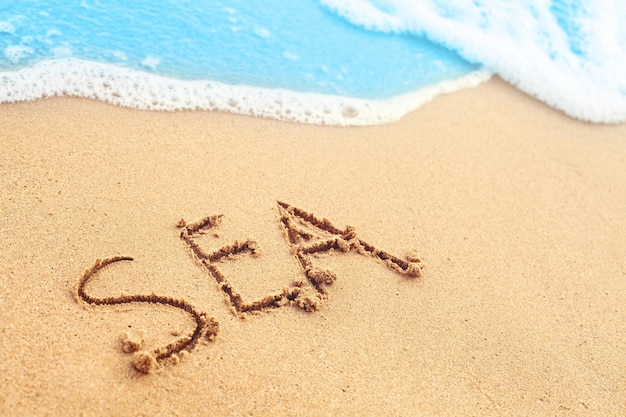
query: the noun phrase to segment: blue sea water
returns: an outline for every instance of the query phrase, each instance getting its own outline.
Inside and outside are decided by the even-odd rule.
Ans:
[[[601,122],[626,121],[626,24],[626,8],[617,0],[586,1],[506,0],[477,1],[399,0],[299,0],[294,2],[229,0],[84,0],[60,2],[52,0],[18,0],[0,5],[0,102],[28,100],[55,95],[77,95],[137,108],[163,110],[192,109],[213,109],[306,122],[344,125],[380,123],[395,120],[436,95],[479,84],[494,73],[546,103],[580,119]]]

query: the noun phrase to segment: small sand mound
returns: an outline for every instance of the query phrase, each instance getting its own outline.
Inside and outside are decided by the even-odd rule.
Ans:
[[[146,374],[151,373],[159,367],[158,363],[153,353],[144,351],[136,352],[133,358],[132,363],[135,368],[140,372]]]

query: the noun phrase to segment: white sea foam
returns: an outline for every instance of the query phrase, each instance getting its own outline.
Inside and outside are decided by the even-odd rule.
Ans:
[[[13,64],[17,64],[25,57],[34,53],[33,49],[29,47],[18,45],[10,45],[5,48],[3,52],[5,57],[9,62]]]
[[[0,21],[0,33],[13,34],[15,30],[14,25],[10,22],[12,21]]]
[[[144,59],[140,62],[142,66],[151,70],[154,71],[156,68],[160,63],[160,58],[149,55]]]
[[[121,106],[150,110],[174,111],[179,110],[216,110],[304,123],[346,126],[371,125],[395,121],[440,94],[475,86],[489,79],[491,75],[488,71],[477,71],[455,80],[450,80],[390,99],[370,100],[276,89],[270,89],[241,85],[230,85],[213,81],[186,81],[168,78],[131,69],[72,58],[64,58],[39,62],[33,66],[16,71],[0,73],[0,103],[40,99],[45,97],[65,95],[95,99]]]
[[[418,34],[455,50],[467,60],[483,65],[520,89],[551,106],[579,119],[596,122],[621,122],[626,120],[626,15],[626,3],[621,0],[582,0],[573,6],[568,2],[537,0],[507,0],[473,1],[453,0],[321,0],[324,4],[352,22],[372,30]]]

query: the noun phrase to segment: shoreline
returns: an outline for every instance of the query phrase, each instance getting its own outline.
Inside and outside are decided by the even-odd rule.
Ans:
[[[474,87],[490,79],[492,74],[485,70],[477,70],[455,79],[449,79],[402,94],[386,98],[373,99],[309,92],[294,91],[281,88],[267,88],[248,85],[234,85],[212,80],[181,80],[119,66],[73,58],[58,58],[37,63],[31,67],[4,73],[0,80],[0,87],[10,93],[0,98],[0,104],[67,96],[97,100],[123,107],[141,110],[171,111],[208,110],[316,125],[347,126],[363,126],[394,122],[440,95]],[[41,80],[59,80],[45,82]]]
[[[626,384],[626,253],[626,125],[594,125],[578,122],[494,79],[474,88],[440,96],[392,124],[364,127],[322,127],[207,111],[164,113],[128,109],[86,99],[60,98],[1,105],[0,224],[0,371],[6,388],[0,391],[0,415],[162,415],[208,413],[222,415],[351,415],[624,415]],[[320,222],[296,220],[303,241],[346,240],[357,238],[399,259],[419,258],[423,267],[420,278],[408,278],[368,255],[339,245],[309,258],[317,269],[333,271],[337,279],[325,284],[315,311],[309,313],[292,302],[240,318],[215,276],[181,238],[181,228],[211,215],[222,215],[220,223],[198,235],[197,243],[207,254],[237,242],[255,241],[255,246],[215,261],[215,266],[246,301],[260,299],[306,278],[277,200],[314,216]],[[97,298],[150,294],[181,300],[220,323],[214,341],[202,336],[193,348],[147,375],[137,372],[123,346],[137,340],[148,350],[164,346],[193,331],[195,324],[181,308],[147,304],[83,306],[73,298],[79,281],[96,259],[133,256],[133,261],[108,266],[87,284],[88,293]],[[324,217],[334,226],[319,229]]]

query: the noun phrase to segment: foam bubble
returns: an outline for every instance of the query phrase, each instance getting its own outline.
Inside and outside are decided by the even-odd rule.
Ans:
[[[626,35],[626,4],[620,0],[582,0],[576,4],[556,0],[551,2],[540,0],[501,0],[468,2],[436,0],[423,0],[417,6],[414,0],[320,0],[326,5],[355,24],[383,32],[408,32],[422,36],[455,50],[466,59],[483,65],[520,89],[553,107],[582,120],[596,122],[620,122],[626,120]]]
[[[301,58],[299,56],[295,54],[288,51],[286,51],[283,53],[283,57],[291,61],[297,61]]]
[[[66,95],[95,99],[122,106],[148,110],[174,111],[179,110],[216,110],[304,123],[346,126],[371,125],[395,121],[440,94],[475,86],[492,76],[487,71],[477,71],[455,80],[447,81],[389,99],[369,100],[338,96],[296,92],[291,90],[262,88],[250,86],[231,85],[213,81],[186,81],[168,78],[136,70],[71,58],[41,61],[31,67],[11,72],[4,72],[0,78],[0,103],[33,100],[44,97]]]
[[[0,21],[0,33],[12,34],[15,32],[15,28],[11,22],[9,21]]]
[[[18,64],[22,58],[26,57],[34,52],[32,48],[24,46],[18,45],[8,45],[4,50],[4,55],[7,60],[12,64]]]
[[[154,71],[161,61],[160,58],[149,55],[144,59],[141,61],[141,65],[149,69]]]
[[[115,50],[117,51],[113,51],[112,54],[116,59],[121,61],[125,61],[129,58],[127,56],[124,52]]]
[[[254,33],[258,36],[266,39],[271,37],[271,32],[268,30],[264,28],[258,28],[254,30]]]

